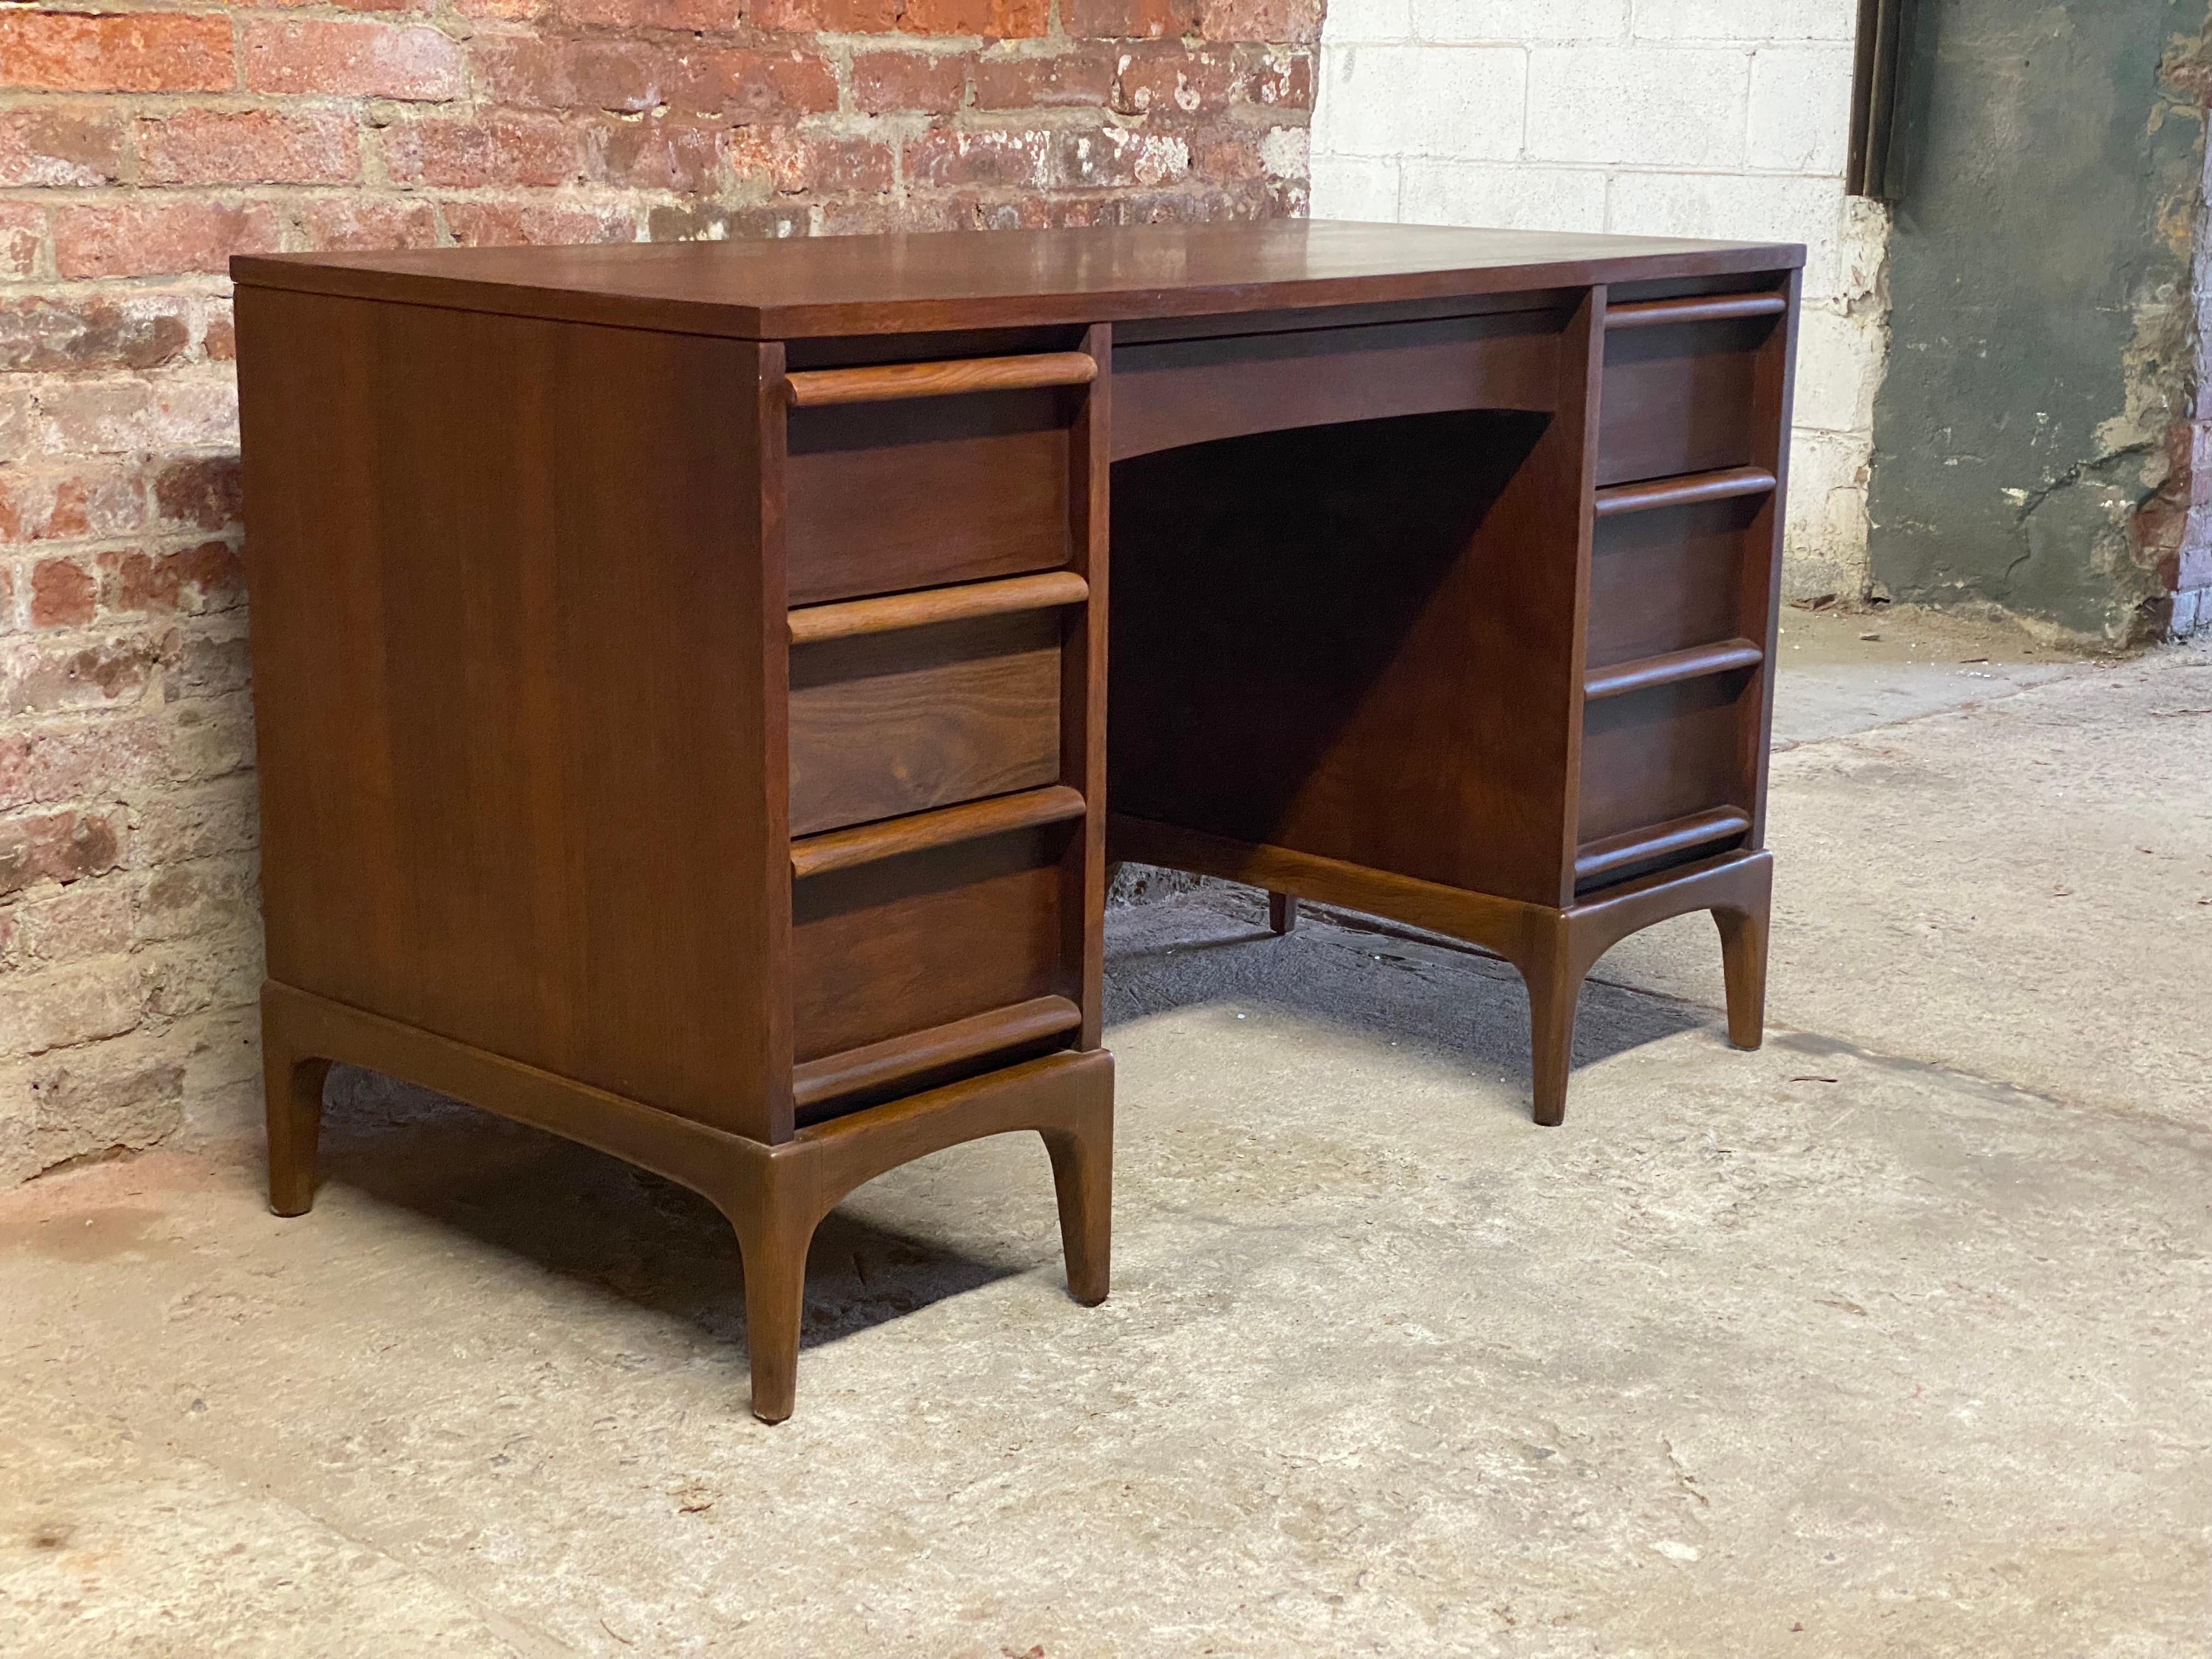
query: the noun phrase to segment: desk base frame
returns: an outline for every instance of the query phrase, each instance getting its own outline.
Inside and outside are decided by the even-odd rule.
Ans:
[[[272,1208],[282,1217],[305,1214],[313,1201],[324,1084],[332,1063],[349,1063],[435,1091],[621,1158],[699,1192],[726,1215],[738,1235],[744,1274],[754,1414],[770,1424],[787,1419],[793,1407],[808,1246],[817,1225],[839,1200],[867,1181],[927,1154],[988,1135],[1032,1130],[1042,1138],[1054,1174],[1070,1295],[1088,1306],[1104,1301],[1109,1283],[1114,1064],[1106,1051],[1057,1054],[835,1119],[774,1146],[697,1123],[430,1033],[270,981],[262,990],[263,1039]]]
[[[1286,900],[1304,899],[1376,915],[1471,943],[1512,964],[1524,981],[1530,1003],[1534,1120],[1553,1127],[1564,1122],[1579,993],[1589,974],[1604,953],[1629,935],[1678,915],[1706,909],[1713,914],[1722,939],[1729,1040],[1739,1048],[1757,1049],[1762,1043],[1773,859],[1765,850],[1729,854],[1621,884],[1563,908],[1548,907],[1407,878],[1280,848],[1249,844],[1120,815],[1109,815],[1111,855],[1263,887],[1270,892],[1273,931],[1285,933]]]

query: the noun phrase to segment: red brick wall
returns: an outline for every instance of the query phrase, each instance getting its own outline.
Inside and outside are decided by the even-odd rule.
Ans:
[[[362,0],[352,4],[264,7],[0,11],[0,1182],[168,1133],[189,1108],[222,1120],[258,1099],[251,1007],[260,970],[253,895],[254,808],[226,258],[234,250],[788,234],[1300,213],[1320,0]]]

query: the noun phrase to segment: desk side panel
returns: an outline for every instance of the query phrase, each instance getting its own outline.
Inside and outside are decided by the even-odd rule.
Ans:
[[[761,348],[746,343],[248,289],[239,292],[240,353],[270,974],[280,981],[674,1112],[767,1140],[788,1131],[789,1014],[777,1011],[789,932],[782,749],[783,603],[773,515],[763,511]]]

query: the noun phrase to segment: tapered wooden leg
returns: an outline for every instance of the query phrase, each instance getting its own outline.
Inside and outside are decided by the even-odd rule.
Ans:
[[[1093,1306],[1105,1300],[1109,1291],[1112,1177],[1112,1128],[1109,1111],[1099,1123],[1076,1128],[1041,1130],[1052,1164],[1070,1294],[1079,1304]]]
[[[1554,945],[1520,967],[1530,1002],[1534,1120],[1540,1127],[1557,1127],[1563,1124],[1571,1065],[1578,998],[1586,970],[1572,960],[1563,927]]]
[[[749,1218],[738,1227],[744,1273],[753,1413],[765,1423],[781,1423],[793,1413],[803,1310],[806,1257],[816,1224],[771,1214]]]
[[[1294,930],[1298,922],[1297,899],[1291,894],[1270,891],[1268,895],[1269,907],[1269,921],[1271,930],[1277,936],[1286,935]]]
[[[1731,1043],[1741,1049],[1757,1049],[1762,1045],[1768,957],[1769,911],[1764,904],[1754,909],[1716,908],[1713,913],[1722,940],[1729,1034]]]
[[[316,1180],[323,1090],[331,1062],[322,1058],[298,1056],[287,1040],[278,1021],[264,1019],[264,1103],[267,1127],[270,1206],[277,1216],[291,1217],[304,1214],[311,1208]]]

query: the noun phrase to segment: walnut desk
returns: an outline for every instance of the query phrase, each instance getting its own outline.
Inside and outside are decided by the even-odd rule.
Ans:
[[[1719,919],[1734,1040],[1759,1041],[1770,882],[1761,830],[1800,247],[1294,222],[1208,227],[235,259],[270,981],[264,999],[273,1203],[307,1209],[327,1066],[357,1062],[573,1137],[694,1186],[729,1215],[742,1248],[756,1413],[775,1421],[792,1409],[807,1241],[840,1196],[896,1164],[977,1135],[1036,1129],[1049,1151],[1073,1296],[1107,1294],[1113,1073],[1100,1032],[1103,884],[1109,859],[1133,858],[1264,885],[1286,928],[1299,896],[1460,936],[1516,964],[1532,1001],[1536,1117],[1562,1119],[1578,985],[1600,953],[1638,927],[1698,908]]]

